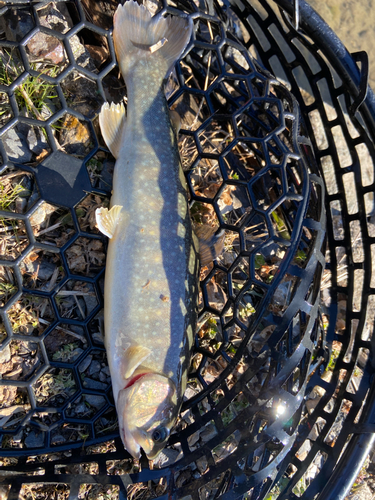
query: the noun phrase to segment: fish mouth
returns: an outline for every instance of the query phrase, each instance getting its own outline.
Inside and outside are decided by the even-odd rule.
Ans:
[[[141,457],[141,448],[134,438],[133,438],[132,434],[127,432],[123,429],[122,428],[121,437],[125,448],[132,457],[136,459],[140,459]]]

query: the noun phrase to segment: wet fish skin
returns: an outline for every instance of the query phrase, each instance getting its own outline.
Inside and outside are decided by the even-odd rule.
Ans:
[[[119,107],[104,105],[100,118],[103,135],[111,149],[111,142],[117,158],[114,174],[111,204],[114,222],[109,220],[111,238],[108,247],[105,283],[105,341],[121,435],[125,447],[134,457],[138,458],[142,447],[150,459],[155,457],[164,447],[177,417],[186,385],[186,377],[195,327],[198,289],[198,245],[193,233],[188,207],[185,178],[181,168],[176,139],[172,126],[163,89],[163,82],[175,59],[182,52],[190,37],[191,27],[183,20],[152,19],[144,7],[131,0],[118,8],[115,16],[114,40],[121,71],[126,82],[128,102],[126,119],[119,120],[118,114],[124,113]],[[98,216],[99,228],[107,215],[99,210]],[[147,49],[167,38],[154,53]],[[113,126],[117,119],[121,125]],[[129,40],[124,42],[127,32]]]

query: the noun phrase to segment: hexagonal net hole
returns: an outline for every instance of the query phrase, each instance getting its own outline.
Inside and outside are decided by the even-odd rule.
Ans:
[[[44,343],[50,363],[54,361],[68,363],[74,363],[81,355],[87,347],[88,342],[83,328],[75,325],[59,324],[44,338]]]
[[[99,151],[91,158],[86,163],[86,167],[89,174],[91,184],[93,188],[97,188],[102,189],[108,191],[108,192],[112,190],[112,184],[114,168],[115,164],[115,159],[107,158],[108,154],[103,151]]]
[[[37,187],[35,176],[31,173],[12,167],[10,167],[4,171],[1,177],[0,192],[0,210],[16,213],[24,213],[32,207],[40,197]]]
[[[47,22],[50,28],[63,34],[65,34],[69,29],[73,27],[73,21],[70,12],[73,6],[71,2],[62,3],[58,2],[59,3],[54,3],[43,5],[37,9],[37,13],[41,24],[45,26]],[[78,16],[76,9],[72,11]]]
[[[209,356],[213,356],[221,346],[223,342],[223,338],[222,334],[220,321],[219,318],[212,315],[207,320],[200,329],[197,334],[198,344],[200,348],[206,351]]]
[[[44,331],[55,319],[54,313],[49,299],[31,294],[24,294],[21,299],[16,302],[8,311],[7,313],[12,329],[15,334],[19,334],[27,336],[40,336]]]
[[[237,299],[236,303],[237,315],[237,319],[240,323],[243,329],[247,329],[257,316],[256,314],[259,307],[265,294],[265,290],[258,285],[252,284],[243,293],[242,289]]]
[[[46,128],[41,126],[34,126],[20,122],[3,134],[2,139],[4,146],[10,160],[17,163],[30,164],[33,166],[37,166],[42,159],[50,154],[52,149],[48,139]]]
[[[228,44],[224,44],[221,50],[222,50],[223,58],[226,63],[226,72],[230,74],[241,74],[248,75],[250,70],[249,59],[249,55],[244,47],[242,51],[238,49],[238,48]]]
[[[260,142],[254,141],[239,141],[234,144],[230,151],[225,154],[224,161],[222,167],[223,174],[230,178],[238,178],[247,181],[258,172],[260,172],[266,163],[267,154],[264,147]]]
[[[9,361],[0,363],[0,372],[4,380],[15,380],[26,381],[31,379],[36,373],[40,369],[46,364],[41,349],[40,343],[24,341],[14,340],[3,350],[3,359],[9,359]]]
[[[82,321],[88,317],[98,304],[98,300],[95,291],[94,287],[92,284],[76,280],[69,280],[56,294],[54,298],[61,317],[63,318],[76,319]]]
[[[195,32],[195,37],[197,41],[203,42],[211,44],[218,44],[222,40],[223,36],[222,30],[220,24],[218,22],[201,18],[197,18],[197,28]]]
[[[9,431],[14,431],[20,424],[26,416],[31,407],[27,393],[25,389],[13,385],[11,386],[5,384],[8,382],[4,382],[0,387],[0,403],[2,408],[5,408],[17,406],[16,411],[8,413],[7,418],[2,417],[1,429],[6,432]],[[19,447],[19,441],[18,444],[14,438],[10,435],[4,434],[2,441],[2,447]]]
[[[35,290],[52,291],[59,283],[65,275],[62,261],[59,253],[49,252],[35,247],[33,251],[29,253],[21,263],[20,267],[23,278],[23,286],[31,290]]]
[[[213,205],[209,203],[204,203],[196,200],[192,206],[190,212],[194,226],[197,228],[201,226],[205,226],[208,228],[219,228],[219,220],[216,213]]]
[[[204,121],[211,116],[205,97],[188,92],[184,92],[181,96],[176,99],[171,105],[171,109],[178,114],[181,121],[181,129],[194,131],[202,125]]]
[[[74,156],[80,159],[84,158],[92,149],[95,142],[93,134],[87,122],[79,119],[71,114],[67,113],[61,118],[55,122],[54,126],[56,130],[56,139],[61,148],[61,150],[67,154]]]
[[[52,35],[38,31],[29,41],[26,46],[29,62],[34,64],[42,59],[44,64],[50,64],[55,66],[52,76],[57,76],[66,66],[67,55],[63,43],[59,39]]]
[[[200,128],[198,134],[201,148],[204,153],[219,154],[234,140],[235,136],[232,120],[227,117],[222,117],[214,115],[210,120],[210,121]]]
[[[111,61],[111,56],[109,50],[109,46],[108,42],[107,37],[99,34],[93,31],[88,28],[84,28],[77,33],[78,36],[82,44],[90,54],[92,60],[97,70],[104,67],[107,62]]]
[[[34,63],[31,65],[31,69],[37,72],[39,76],[30,75],[16,88],[15,93],[16,98],[19,109],[22,115],[42,121],[49,119],[53,114],[62,109],[62,105],[58,96],[57,85],[53,83],[48,79],[44,78],[44,75],[53,79],[58,75],[59,67],[55,65],[47,67],[42,67]]]
[[[30,217],[30,222],[32,226],[35,237],[38,242],[58,247],[62,247],[64,245],[74,236],[75,232],[72,216],[69,210],[60,208],[44,201],[33,213]]]
[[[32,387],[35,395],[36,401],[38,406],[43,406],[60,407],[64,405],[68,398],[72,396],[76,390],[77,386],[74,378],[72,370],[66,369],[51,368],[34,383]]]
[[[73,110],[81,113],[89,118],[93,119],[99,111],[104,101],[99,92],[99,90],[96,82],[89,79],[77,71],[72,71],[61,83],[61,87],[66,97],[69,108]],[[91,57],[88,51],[86,52],[89,62]]]
[[[93,277],[101,271],[104,267],[105,262],[104,243],[99,239],[79,237],[66,251],[66,255],[70,272],[74,274]]]
[[[96,420],[94,426],[96,435],[105,435],[110,434],[114,431],[118,429],[118,418],[117,413],[115,407],[111,407],[103,413],[101,417]]]
[[[95,212],[97,208],[103,207],[108,208],[109,206],[109,201],[110,201],[108,196],[93,194],[89,194],[77,205],[75,210],[80,228],[83,231],[94,234],[100,234],[100,232],[96,225],[96,221]]]

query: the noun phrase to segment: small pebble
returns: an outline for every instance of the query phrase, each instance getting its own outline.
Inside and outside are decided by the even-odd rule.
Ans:
[[[101,396],[93,395],[91,394],[87,394],[89,395],[85,395],[85,399],[88,404],[98,409],[102,407],[104,403],[104,398]]]
[[[96,342],[102,344],[104,343],[103,335],[100,332],[96,332],[92,334],[92,339]]]
[[[86,405],[83,403],[79,403],[75,408],[75,413],[78,414],[82,414],[86,412],[88,410]]]
[[[205,456],[202,456],[202,457],[196,460],[196,464],[199,471],[202,474],[207,470],[208,464],[207,460]]]
[[[206,426],[203,431],[201,431],[200,437],[204,443],[208,441],[218,434],[215,426],[211,424],[210,424]]]
[[[109,367],[108,366],[104,366],[101,371],[103,373],[107,376],[111,376],[110,375]]]
[[[11,355],[9,343],[4,349],[0,350],[0,363],[6,363],[10,361]]]
[[[178,460],[179,458],[180,452],[174,449],[170,448],[165,448],[157,457],[154,461],[154,465],[158,468],[166,467],[172,464]]]
[[[200,430],[198,430],[190,436],[188,438],[188,444],[190,448],[192,447],[198,442],[200,434]]]
[[[66,440],[62,435],[58,434],[56,435],[54,435],[51,439],[51,444],[61,444],[65,442]]]
[[[79,357],[83,351],[84,350],[78,347],[77,348],[73,350],[70,356],[70,357],[69,361],[72,362],[76,360]]]
[[[104,390],[107,388],[107,384],[88,378],[85,378],[83,382],[84,387],[95,390]]]
[[[35,431],[31,431],[25,439],[25,446],[28,448],[35,448],[44,446],[45,432],[37,433]]]
[[[95,376],[99,377],[99,373],[101,368],[100,362],[96,360],[94,360],[92,361],[87,373],[90,377],[94,376],[94,378],[96,378]]]
[[[15,200],[16,208],[16,212],[19,213],[24,213],[25,210],[27,205],[27,201],[26,198],[20,198],[20,197]]]
[[[92,355],[88,355],[87,357],[83,359],[83,360],[78,367],[78,370],[82,373],[89,367],[92,361]]]

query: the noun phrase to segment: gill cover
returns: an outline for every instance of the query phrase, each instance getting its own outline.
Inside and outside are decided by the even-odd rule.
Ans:
[[[127,388],[120,390],[116,404],[119,421],[120,434],[125,448],[135,458],[140,458],[140,449],[142,448],[149,459],[154,459],[166,445],[171,430],[177,418],[179,409],[178,405],[175,385],[171,380],[163,375],[148,373],[139,378],[134,384]]]

